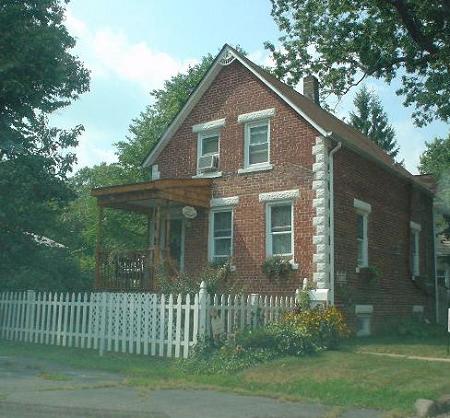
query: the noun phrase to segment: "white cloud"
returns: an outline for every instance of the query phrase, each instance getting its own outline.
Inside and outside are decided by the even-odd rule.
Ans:
[[[117,162],[117,157],[110,145],[110,138],[108,134],[89,125],[79,138],[79,143],[76,149],[77,162],[74,168],[76,170],[86,166],[92,166],[101,162],[110,163]]]
[[[75,17],[69,9],[66,15],[66,25],[70,33],[77,38],[76,51],[92,72],[92,77],[106,77],[115,78],[137,84],[147,92],[148,90],[161,87],[164,81],[179,72],[187,70],[189,66],[199,62],[194,59],[179,60],[167,53],[159,51],[149,45],[145,41],[133,42],[121,31],[106,27],[93,31],[89,29],[85,22]]]
[[[275,63],[269,51],[264,49],[258,49],[248,54],[248,59],[252,61],[261,66],[268,67],[272,67],[276,64]]]

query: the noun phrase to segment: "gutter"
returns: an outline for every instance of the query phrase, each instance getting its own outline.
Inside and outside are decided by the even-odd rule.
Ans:
[[[331,305],[334,305],[335,299],[335,251],[334,216],[334,154],[342,148],[342,142],[338,142],[335,148],[332,149],[329,153],[329,190],[330,194],[329,203],[329,214],[330,218],[329,223],[330,230],[329,234],[330,240],[330,299]]]

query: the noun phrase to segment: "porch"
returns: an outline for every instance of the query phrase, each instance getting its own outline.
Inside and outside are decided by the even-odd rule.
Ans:
[[[165,179],[145,182],[98,188],[92,190],[91,195],[97,199],[98,214],[97,223],[96,268],[95,288],[109,290],[153,290],[156,269],[163,263],[172,273],[177,274],[184,266],[184,253],[185,219],[192,219],[196,217],[198,210],[209,209],[211,194],[211,179]],[[125,251],[105,248],[103,240],[105,208],[109,208],[143,215],[147,218],[146,238],[147,246],[139,250]]]

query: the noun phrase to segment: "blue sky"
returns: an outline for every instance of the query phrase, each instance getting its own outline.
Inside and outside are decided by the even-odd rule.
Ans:
[[[69,107],[58,112],[52,120],[57,126],[70,127],[81,123],[86,127],[77,150],[78,161],[77,168],[94,165],[103,161],[115,162],[114,143],[125,138],[131,120],[139,114],[151,100],[149,93],[152,89],[161,87],[164,80],[187,68],[190,64],[198,62],[203,55],[217,52],[225,42],[235,45],[239,43],[249,54],[249,58],[260,64],[270,65],[270,58],[262,46],[265,40],[276,42],[279,33],[270,15],[271,4],[269,0],[193,0],[189,1],[135,0],[72,0],[68,8],[66,24],[70,32],[78,41],[74,51],[91,71],[91,90]],[[424,148],[426,140],[447,134],[449,127],[442,123],[436,122],[423,129],[414,127],[410,117],[412,111],[402,107],[402,99],[394,94],[395,86],[388,86],[375,80],[369,80],[366,85],[378,93],[396,131],[401,150],[400,158],[404,158],[408,169],[415,172],[419,156]],[[336,110],[338,116],[344,117],[352,108],[353,92],[342,100]]]

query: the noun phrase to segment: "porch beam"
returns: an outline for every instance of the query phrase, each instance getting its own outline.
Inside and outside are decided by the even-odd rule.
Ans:
[[[193,187],[199,189],[203,187],[209,189],[212,183],[212,179],[163,179],[153,181],[112,186],[93,189],[91,193],[92,196],[101,196],[119,193],[126,193],[139,191],[160,190],[179,188]]]
[[[196,194],[191,191],[175,190],[169,190],[165,191],[141,191],[115,195],[98,196],[98,204],[101,206],[111,206],[115,204],[125,203],[129,204],[133,201],[137,201],[155,199],[159,199],[177,202],[183,204],[209,208],[210,193],[206,194]]]

